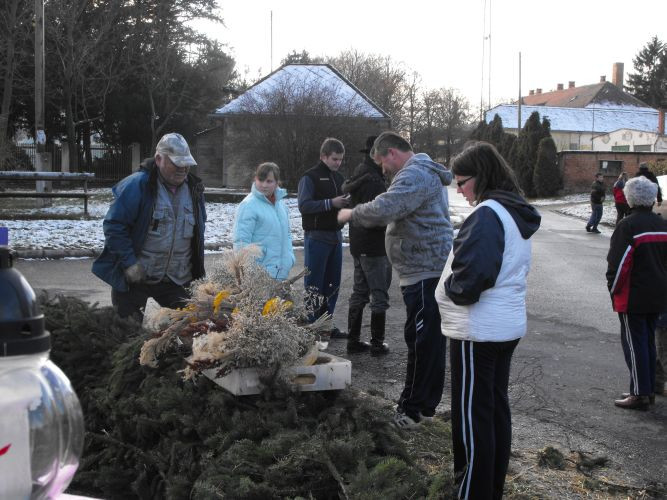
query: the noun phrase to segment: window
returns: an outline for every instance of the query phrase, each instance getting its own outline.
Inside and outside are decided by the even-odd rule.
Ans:
[[[620,146],[612,146],[611,149],[612,152],[629,152],[630,150],[630,146],[628,145],[624,145]]]
[[[623,161],[615,160],[600,160],[599,164],[600,166],[600,171],[605,175],[619,175],[623,170]]]
[[[634,145],[633,150],[633,151],[638,152],[650,152],[651,150],[651,145]]]

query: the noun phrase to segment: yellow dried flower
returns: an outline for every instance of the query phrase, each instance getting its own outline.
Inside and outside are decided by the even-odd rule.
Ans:
[[[265,302],[262,312],[262,316],[273,315],[285,312],[292,308],[293,304],[290,300],[283,300],[279,297],[275,297]]]
[[[231,296],[230,292],[226,290],[221,290],[215,297],[213,301],[213,311],[216,315],[218,311],[222,302]]]

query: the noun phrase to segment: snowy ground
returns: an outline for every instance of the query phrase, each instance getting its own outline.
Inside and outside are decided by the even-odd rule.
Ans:
[[[52,207],[35,209],[35,199],[0,199],[0,227],[7,227],[9,231],[10,245],[16,249],[43,249],[66,250],[79,249],[101,251],[104,241],[102,229],[102,220],[112,199],[110,189],[93,189],[88,208],[90,219],[83,219],[83,202],[79,200],[54,199]],[[209,252],[231,246],[234,216],[237,203],[207,203],[206,246]],[[589,193],[584,193],[555,198],[531,200],[534,205],[559,212],[586,221],[590,215]],[[293,240],[298,244],[303,241],[303,231],[301,227],[301,218],[295,198],[285,200],[289,210],[290,224]],[[450,187],[449,196],[453,222],[461,222],[461,216],[471,210],[461,196],[457,194],[455,189]],[[613,227],[616,215],[612,195],[608,193],[603,214],[602,223]],[[660,177],[663,192],[667,192],[667,176]],[[343,231],[344,238],[348,236],[348,229],[346,225]]]
[[[55,199],[51,207],[38,209],[34,208],[35,200],[3,200],[0,206],[0,226],[9,228],[9,244],[16,249],[89,249],[101,250],[104,240],[102,221],[111,200],[110,189],[91,190],[93,195],[88,204],[90,219],[83,219],[83,202],[79,200],[69,200]],[[205,238],[206,248],[210,250],[220,249],[231,245],[236,203],[206,203],[207,219]],[[301,218],[295,198],[288,198],[286,202],[289,212],[290,224],[293,240],[298,242],[303,240],[303,231],[301,225]],[[348,235],[346,226],[343,231],[344,238]]]

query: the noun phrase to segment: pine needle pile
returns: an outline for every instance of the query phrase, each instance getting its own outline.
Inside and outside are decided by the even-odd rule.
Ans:
[[[145,338],[139,324],[117,318],[109,308],[96,308],[76,299],[59,297],[42,305],[53,340],[52,359],[65,370],[82,402],[87,428],[83,459],[69,492],[108,499],[211,498],[267,499],[280,498],[440,498],[439,484],[408,452],[404,435],[389,423],[390,412],[372,397],[354,392],[293,393],[286,385],[275,381],[259,396],[235,398],[205,378],[184,381],[178,371],[183,362],[179,351],[164,352],[158,370],[140,365],[137,360]]]

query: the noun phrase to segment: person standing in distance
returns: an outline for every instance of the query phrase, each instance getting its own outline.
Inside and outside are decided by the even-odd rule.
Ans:
[[[320,147],[320,162],[305,172],[298,185],[298,207],[302,217],[302,226],[304,230],[304,265],[309,271],[304,280],[305,289],[315,291],[322,299],[321,305],[313,314],[312,321],[326,313],[333,316],[340,286],[342,266],[342,224],[338,224],[337,217],[338,210],[349,205],[349,198],[342,192],[343,177],[338,171],[344,158],[345,148],[340,140],[333,138],[326,138]],[[331,338],[347,338],[347,335],[334,326],[331,332]]]
[[[603,204],[605,196],[605,190],[603,182],[603,175],[600,173],[596,174],[594,182],[592,183],[590,196],[591,210],[591,215],[586,226],[586,232],[599,233],[598,226],[603,214]]]
[[[189,295],[187,288],[191,282],[204,276],[204,234],[206,218],[203,183],[188,170],[196,163],[183,136],[177,133],[167,133],[157,143],[155,156],[142,162],[140,170],[122,180],[112,188],[114,198],[103,221],[105,244],[103,251],[93,264],[92,272],[111,286],[112,304],[121,317],[134,316],[140,319],[147,300],[151,296],[163,307],[176,308],[183,307]]]

